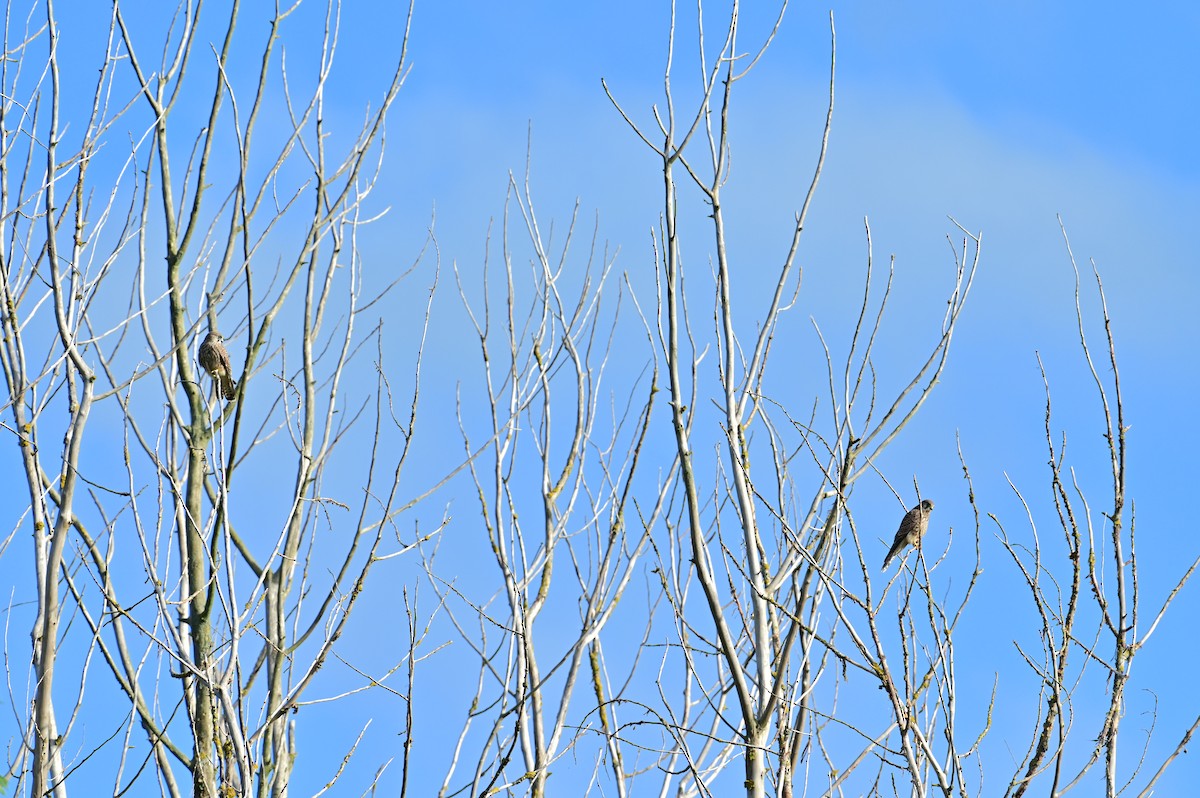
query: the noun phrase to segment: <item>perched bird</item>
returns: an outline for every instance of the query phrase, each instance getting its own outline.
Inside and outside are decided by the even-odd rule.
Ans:
[[[891,560],[907,546],[916,546],[927,529],[929,520],[929,515],[934,507],[934,503],[927,499],[908,511],[901,522],[891,547],[883,563],[882,569],[886,569]]]
[[[218,332],[214,330],[207,335],[199,347],[198,354],[199,363],[214,379],[217,383],[219,391],[226,400],[232,400],[236,394],[236,383],[232,375],[232,369],[229,354],[223,342],[223,336]]]

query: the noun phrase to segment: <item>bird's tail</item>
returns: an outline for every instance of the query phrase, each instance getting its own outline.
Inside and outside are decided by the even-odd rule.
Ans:
[[[225,374],[220,379],[220,387],[225,399],[228,400],[233,400],[236,394],[236,383],[231,376]]]

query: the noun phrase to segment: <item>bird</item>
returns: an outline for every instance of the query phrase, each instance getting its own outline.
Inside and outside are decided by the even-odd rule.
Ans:
[[[907,546],[916,546],[927,529],[929,520],[929,515],[935,505],[931,500],[925,499],[906,513],[895,535],[894,540],[882,566],[882,571],[886,569],[891,560]]]
[[[218,390],[226,400],[232,400],[236,394],[236,383],[232,375],[232,368],[228,352],[223,342],[223,337],[218,331],[214,330],[209,332],[201,344],[198,351],[198,359],[200,364],[214,379],[218,386]]]

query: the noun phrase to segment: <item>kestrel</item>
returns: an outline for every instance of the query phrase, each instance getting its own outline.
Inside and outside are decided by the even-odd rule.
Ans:
[[[907,546],[916,546],[927,529],[929,520],[929,515],[934,507],[934,503],[927,499],[908,511],[902,520],[891,547],[883,563],[882,569],[886,569],[891,560]]]
[[[198,351],[198,359],[200,364],[214,379],[217,383],[219,392],[223,395],[226,400],[232,400],[236,394],[236,383],[232,375],[232,369],[229,355],[223,341],[223,336],[218,332],[214,330],[207,335],[201,344]]]

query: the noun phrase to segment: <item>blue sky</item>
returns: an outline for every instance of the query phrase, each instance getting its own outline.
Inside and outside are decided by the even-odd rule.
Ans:
[[[899,272],[921,281],[948,267],[948,214],[984,236],[983,268],[943,384],[910,433],[885,458],[895,485],[916,476],[939,497],[939,517],[962,535],[969,517],[954,451],[960,435],[984,511],[996,513],[1012,535],[1028,534],[1023,511],[1006,484],[1006,475],[1028,495],[1046,535],[1052,512],[1045,489],[1044,394],[1035,353],[1046,362],[1055,399],[1055,434],[1066,429],[1081,480],[1098,500],[1107,486],[1095,396],[1077,349],[1072,276],[1057,218],[1060,213],[1089,289],[1089,259],[1094,258],[1108,293],[1131,424],[1131,483],[1146,567],[1146,602],[1155,606],[1200,548],[1181,514],[1193,483],[1185,455],[1195,449],[1197,259],[1189,238],[1200,208],[1200,82],[1193,54],[1200,27],[1200,10],[1178,2],[1139,12],[1112,4],[835,3],[838,40],[838,98],[829,157],[802,254],[810,300],[783,327],[807,342],[810,315],[828,327],[838,321],[821,303],[858,279],[863,257],[862,217],[870,216],[877,257],[895,253]],[[451,2],[418,9],[414,24],[413,71],[392,122],[399,218],[420,217],[435,205],[444,258],[476,263],[482,253],[486,218],[500,215],[507,171],[523,171],[528,132],[532,130],[532,176],[541,215],[563,221],[577,197],[586,219],[597,213],[602,237],[621,247],[623,268],[646,261],[648,231],[658,217],[659,197],[653,159],[626,129],[599,88],[602,76],[635,117],[646,122],[650,103],[660,102],[665,12],[654,3],[518,3],[490,5]],[[795,3],[767,57],[739,88],[730,197],[740,204],[731,228],[747,262],[775,262],[811,172],[823,116],[828,63],[828,7]],[[1173,690],[1198,652],[1187,630],[1198,608],[1194,586],[1185,593],[1145,654],[1126,729],[1145,728],[1149,689],[1161,700],[1157,745],[1170,747],[1195,716],[1192,694]],[[962,644],[1013,666],[1011,569],[984,523],[985,580]],[[1196,781],[1196,766],[1185,757],[1162,788],[1165,795]],[[891,524],[893,505],[863,503],[859,519]],[[773,18],[745,12],[744,49]],[[991,690],[992,673],[985,668],[960,675],[977,690]],[[1101,342],[1093,295],[1086,293],[1091,342]],[[996,719],[999,746],[1006,730],[1002,711]]]
[[[1200,83],[1192,54],[1200,28],[1200,11],[1181,3],[1138,13],[1110,4],[835,4],[838,38],[838,99],[829,158],[802,255],[813,295],[834,297],[863,263],[862,218],[870,216],[877,256],[896,253],[899,273],[926,276],[947,265],[948,214],[984,236],[984,263],[950,369],[926,412],[886,460],[895,484],[917,475],[939,498],[939,516],[963,534],[967,508],[953,452],[960,435],[983,506],[1019,535],[1024,515],[1005,483],[1006,474],[1026,492],[1047,524],[1042,423],[1044,397],[1035,352],[1048,364],[1058,427],[1066,429],[1085,484],[1102,497],[1106,478],[1096,423],[1097,404],[1074,339],[1073,278],[1055,215],[1061,214],[1082,269],[1094,257],[1107,286],[1131,422],[1131,478],[1153,605],[1199,549],[1189,528],[1178,525],[1192,479],[1183,457],[1199,443],[1194,424],[1197,262],[1188,236],[1200,207],[1200,160],[1196,155]],[[543,218],[565,219],[577,197],[586,220],[598,213],[602,238],[621,246],[623,268],[642,262],[660,202],[653,160],[627,130],[600,90],[601,77],[643,122],[661,90],[665,13],[653,3],[447,3],[417,8],[410,78],[390,125],[398,228],[416,242],[433,205],[444,258],[475,264],[482,254],[487,218],[500,215],[508,170],[522,172],[530,129],[534,191]],[[827,7],[796,4],[758,71],[741,85],[730,196],[740,204],[733,233],[750,263],[776,256],[811,170],[822,119],[828,56]],[[1197,709],[1168,699],[1185,663],[1197,653],[1185,629],[1198,608],[1193,589],[1186,592],[1145,657],[1139,689],[1160,690],[1160,745],[1173,745]],[[974,621],[962,639],[1012,665],[1011,601],[1000,580],[985,579]],[[983,532],[986,576],[1013,575],[987,525]],[[801,339],[808,335],[808,316],[833,326],[815,300],[784,325]],[[1196,768],[1185,757],[1163,789],[1195,782]],[[360,32],[371,40],[358,55],[386,45],[386,27]],[[991,672],[961,674],[974,688],[990,690]],[[1129,726],[1143,728],[1145,703],[1131,703]],[[743,31],[761,30],[770,20],[747,12]],[[886,503],[876,519],[895,515]],[[860,523],[874,515],[866,502]]]
[[[1200,8],[1181,2],[1138,11],[1112,3],[982,4],[857,2],[834,4],[838,41],[837,99],[829,155],[800,256],[806,279],[798,307],[783,320],[772,380],[804,408],[823,384],[798,365],[812,363],[814,320],[835,343],[857,298],[864,260],[863,218],[869,216],[878,264],[896,255],[898,320],[880,346],[906,367],[915,357],[911,343],[936,329],[951,259],[945,237],[958,237],[947,216],[984,235],[983,264],[942,383],[920,417],[879,464],[894,485],[910,487],[914,476],[939,503],[933,534],[956,529],[954,559],[969,568],[970,511],[955,451],[961,440],[981,506],[1016,536],[1029,531],[1006,479],[1026,491],[1044,532],[1052,527],[1045,479],[1044,394],[1036,354],[1045,362],[1055,399],[1055,420],[1098,514],[1107,484],[1096,398],[1076,341],[1072,273],[1059,227],[1060,214],[1089,289],[1093,257],[1107,287],[1130,423],[1130,487],[1136,504],[1148,606],[1155,606],[1200,549],[1186,510],[1194,492],[1189,456],[1200,444],[1195,422],[1198,260],[1191,237],[1200,213],[1200,71],[1195,58]],[[509,173],[522,174],[529,149],[533,191],[542,222],[565,225],[577,200],[583,232],[592,228],[634,280],[648,280],[650,230],[658,224],[661,184],[654,158],[626,127],[601,90],[602,77],[635,119],[648,124],[650,104],[660,103],[668,6],[655,0],[596,2],[418,0],[410,46],[411,72],[388,121],[387,156],[374,207],[390,206],[389,215],[361,235],[370,280],[387,281],[416,257],[433,214],[444,268],[425,387],[433,443],[408,488],[415,494],[462,450],[448,397],[478,378],[478,350],[448,275],[450,264],[478,276],[491,220],[501,217]],[[738,88],[729,188],[730,232],[748,309],[778,262],[812,172],[825,110],[829,52],[828,6],[793,4],[767,57]],[[1172,746],[1199,710],[1194,691],[1184,691],[1198,653],[1191,630],[1200,607],[1195,584],[1185,591],[1135,669],[1126,752],[1137,751],[1152,690],[1160,701],[1154,760]],[[391,75],[402,17],[394,2],[346,3],[328,108],[350,130]],[[985,522],[985,579],[959,643],[1008,669],[1018,668],[1011,641],[1022,634],[1007,586],[1014,573]],[[411,794],[433,794],[458,717],[444,705],[473,673],[453,645],[430,659],[415,707],[419,724],[451,714],[451,729],[425,733],[415,744],[423,767]],[[398,754],[400,705],[357,696],[342,706],[313,708],[351,727],[373,712],[377,716],[348,780],[366,785],[379,762]],[[482,545],[471,491],[464,482],[436,498],[421,522],[427,526],[448,507],[454,518],[440,563],[486,585],[493,573],[472,569]],[[346,635],[347,659],[381,663],[397,658],[401,641],[379,642],[378,623],[393,618],[399,587],[420,577],[400,568],[363,610],[363,624]],[[898,509],[883,485],[864,483],[856,495],[859,528],[890,536]],[[325,11],[313,2],[297,11],[285,49],[297,81],[306,74],[305,49]],[[743,11],[743,49],[753,49],[776,13],[756,3]],[[297,779],[310,786],[328,778],[342,751],[299,763]],[[1200,780],[1200,766],[1185,757],[1160,787],[1169,796]],[[994,670],[982,665],[958,674],[970,688],[990,692]],[[395,296],[395,328],[412,329],[414,303]],[[679,48],[691,52],[691,4],[681,4]],[[1091,343],[1101,351],[1094,295],[1084,294]],[[266,20],[246,8],[239,30],[261,35]],[[1001,752],[1009,730],[1000,713],[993,745]],[[302,725],[301,747],[316,746],[316,725]],[[713,8],[707,30],[715,38],[724,9]],[[409,344],[396,339],[387,343],[402,364]],[[683,69],[676,82],[683,94],[695,91]],[[689,255],[699,268],[707,256],[700,244]]]

